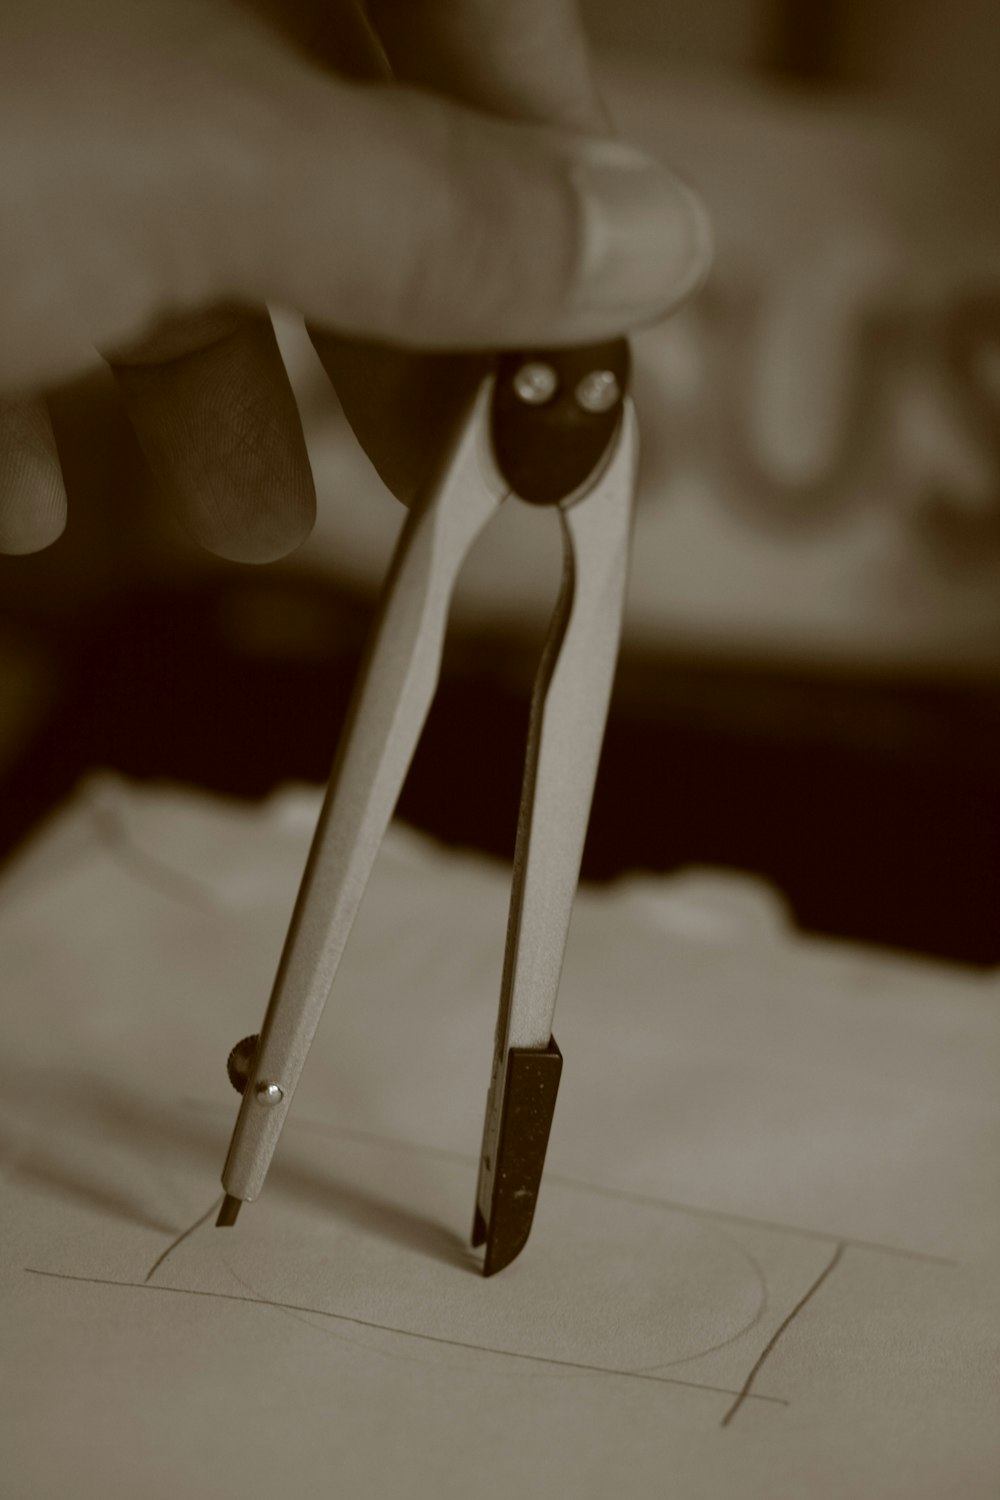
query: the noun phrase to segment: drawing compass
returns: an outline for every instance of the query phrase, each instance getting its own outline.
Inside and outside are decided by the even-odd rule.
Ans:
[[[464,559],[477,536],[508,498],[557,510],[564,546],[563,576],[534,685],[519,814],[492,1075],[488,1092],[472,1238],[485,1246],[484,1275],[499,1271],[518,1255],[530,1233],[562,1066],[552,1021],[617,655],[625,593],[637,463],[637,425],[627,390],[629,346],[622,340],[596,346],[501,355],[477,385],[442,463],[407,516],[388,574],[344,728],[260,1035],[244,1039],[229,1056],[230,1077],[243,1096],[222,1178],[226,1195],[217,1223],[233,1225],[241,1204],[259,1195],[384,834],[389,824],[436,689],[451,597]]]

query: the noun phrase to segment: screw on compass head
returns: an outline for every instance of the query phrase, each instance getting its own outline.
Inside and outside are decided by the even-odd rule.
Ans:
[[[616,374],[610,370],[594,370],[587,374],[578,384],[575,390],[575,397],[579,406],[590,413],[601,413],[611,410],[620,399],[621,390]]]
[[[521,366],[512,377],[513,388],[518,398],[527,405],[545,405],[555,394],[559,384],[556,372],[551,365],[540,361],[530,361]]]

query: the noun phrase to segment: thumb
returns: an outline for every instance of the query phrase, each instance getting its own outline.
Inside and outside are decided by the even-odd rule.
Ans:
[[[661,317],[693,290],[707,269],[710,239],[707,218],[694,194],[675,176],[629,146],[554,129],[499,120],[413,89],[313,80],[299,91],[281,116],[286,125],[248,184],[217,198],[207,217],[221,293],[294,305],[309,321],[344,333],[411,346],[465,348],[581,342],[600,339]]]

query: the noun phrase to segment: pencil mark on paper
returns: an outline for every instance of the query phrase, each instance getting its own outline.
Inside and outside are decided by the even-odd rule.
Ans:
[[[759,1300],[755,1311],[748,1321],[719,1341],[694,1352],[644,1368],[651,1371],[672,1368],[678,1365],[691,1362],[730,1346],[742,1338],[760,1323],[767,1313],[769,1302],[767,1281],[761,1264],[750,1251],[731,1236],[716,1228],[716,1233],[724,1235],[754,1272],[759,1287]]]
[[[733,1388],[674,1377],[620,1369],[536,1354],[519,1352],[442,1336],[419,1332],[323,1309],[272,1299],[205,1289],[186,1288],[50,1271],[25,1266],[26,1273],[46,1278],[174,1295],[202,1297],[314,1315],[405,1338],[548,1366],[634,1381],[672,1385],[719,1394],[784,1406],[790,1405],[786,1398],[752,1392],[746,1386],[739,1392]]]
[[[160,894],[203,913],[218,913],[221,908],[218,894],[207,884],[175,868],[146,851],[132,840],[126,821],[120,809],[105,802],[95,802],[90,809],[91,820],[99,842],[128,873]]]
[[[845,1246],[929,1264],[955,1266],[959,1263],[955,1257],[888,1243],[839,1234],[832,1231],[718,1209],[645,1193],[598,1184],[556,1172],[546,1172],[545,1180],[595,1195],[620,1201],[675,1210],[691,1217],[757,1228],[821,1242],[842,1241]],[[391,1136],[349,1126],[296,1116],[289,1120],[286,1128],[369,1144],[440,1160],[478,1164],[478,1157],[469,1152]],[[214,1114],[223,1112],[226,1107],[207,1100],[190,1097],[183,1099],[184,1107]]]
[[[177,1248],[210,1218],[217,1214],[222,1198],[216,1198],[212,1205],[192,1224],[180,1233],[154,1261],[144,1279],[144,1283],[149,1284],[157,1270],[161,1267]]]
[[[752,1390],[753,1384],[760,1370],[784,1333],[800,1312],[814,1296],[833,1271],[841,1259],[846,1248],[846,1241],[838,1241],[830,1260],[802,1297],[774,1332],[751,1369],[733,1404],[723,1417],[720,1425],[724,1427],[729,1425],[745,1401],[755,1394]]]

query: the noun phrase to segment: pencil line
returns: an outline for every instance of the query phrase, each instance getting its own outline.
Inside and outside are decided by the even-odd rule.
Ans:
[[[206,1212],[174,1239],[152,1264],[144,1279],[144,1283],[150,1283],[155,1273],[181,1244],[212,1216],[216,1213],[222,1200],[217,1198]]]
[[[400,1328],[323,1309],[276,1300],[210,1290],[168,1286],[56,1272],[25,1266],[26,1273],[48,1278],[179,1295],[204,1297],[315,1315],[376,1331],[386,1332],[416,1340],[589,1373],[677,1386],[786,1406],[790,1403],[784,1398],[741,1391],[732,1388],[681,1379],[520,1352]]]
[[[840,1235],[831,1230],[818,1229],[757,1217],[594,1183],[555,1172],[546,1173],[546,1181],[616,1200],[671,1209],[691,1216],[760,1228],[818,1241],[841,1242],[850,1247],[932,1264],[957,1266],[957,1258],[897,1245]],[[396,1138],[365,1130],[296,1116],[290,1118],[286,1127],[303,1129],[307,1131],[466,1164],[477,1164],[478,1158],[469,1152]],[[221,1113],[224,1106],[191,1097],[186,1104],[211,1113]]]
[[[216,914],[222,909],[218,895],[212,887],[194,877],[174,868],[133,841],[120,808],[96,804],[90,808],[92,824],[99,840],[110,855],[119,862],[122,868],[140,882],[173,900],[203,913]]]
[[[798,1238],[828,1242],[835,1241],[843,1246],[921,1262],[955,1267],[959,1263],[956,1258],[885,1243],[838,1235],[833,1232],[775,1221],[632,1192],[626,1190],[588,1184],[581,1180],[563,1177],[553,1173],[549,1179],[575,1188],[626,1201],[670,1208],[691,1216],[763,1229],[788,1234]]]
[[[765,1346],[749,1373],[734,1402],[722,1419],[720,1425],[724,1427],[729,1425],[745,1401],[753,1396],[752,1386],[760,1370],[786,1330],[827,1279],[840,1261],[846,1248],[846,1242],[839,1241],[829,1262],[796,1305],[781,1323]]]

